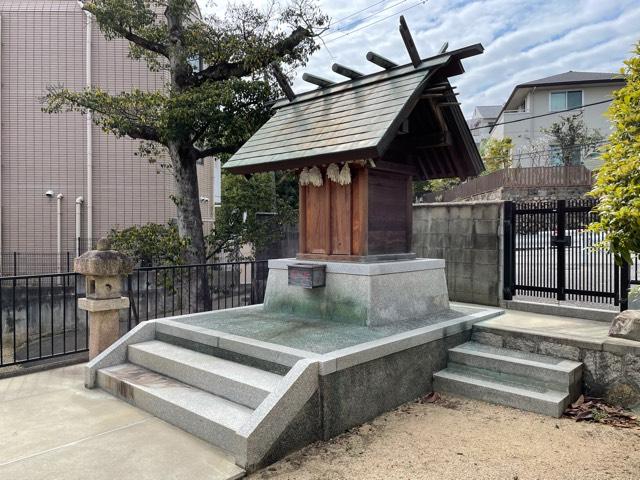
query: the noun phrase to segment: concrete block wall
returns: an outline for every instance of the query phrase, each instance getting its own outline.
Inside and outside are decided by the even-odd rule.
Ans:
[[[465,202],[418,204],[414,205],[412,250],[420,257],[445,259],[446,265],[446,274],[450,300],[474,303],[499,307],[502,294],[502,233],[504,202],[493,202]]]

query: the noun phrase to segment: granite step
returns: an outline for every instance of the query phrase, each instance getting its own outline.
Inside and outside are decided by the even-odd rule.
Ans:
[[[449,360],[453,363],[539,380],[555,387],[560,391],[573,392],[580,386],[582,371],[582,363],[554,357],[498,347],[471,341],[453,348],[449,349]]]
[[[282,379],[281,375],[195,351],[157,340],[132,345],[128,346],[128,360],[132,363],[220,397],[230,400],[235,403],[254,409],[273,391]]]
[[[434,374],[434,390],[441,392],[452,393],[475,399],[520,409],[554,417],[560,417],[570,402],[572,397],[568,391],[561,391],[549,385],[531,378],[492,371],[453,363],[449,363],[446,369]]]
[[[97,383],[101,388],[118,397],[228,452],[236,458],[243,456],[243,440],[236,432],[248,419],[254,410],[247,407],[149,370],[143,367],[129,363],[125,363],[111,367],[102,369],[97,372]]]

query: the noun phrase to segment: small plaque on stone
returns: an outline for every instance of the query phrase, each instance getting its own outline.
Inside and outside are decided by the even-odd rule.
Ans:
[[[310,289],[325,286],[326,269],[326,265],[310,264],[299,263],[288,266],[288,284],[292,286],[298,286]]]

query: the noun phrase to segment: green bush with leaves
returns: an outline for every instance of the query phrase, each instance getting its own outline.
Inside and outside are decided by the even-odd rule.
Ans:
[[[492,173],[499,170],[511,167],[512,161],[511,152],[513,148],[512,138],[506,137],[502,139],[488,138],[481,143],[479,150],[485,166],[484,175]]]
[[[112,229],[108,235],[113,249],[129,255],[135,262],[141,266],[166,265],[176,265],[185,263],[185,256],[189,242],[179,235],[177,226],[171,224],[165,225],[150,223],[139,226],[133,226],[122,230]]]
[[[603,137],[599,130],[588,128],[582,117],[582,112],[564,117],[561,117],[560,121],[554,123],[548,128],[541,129],[541,132],[548,136],[549,145],[548,150],[556,150],[560,160],[564,166],[581,165],[584,159],[598,152],[603,142]]]
[[[604,164],[597,174],[597,179],[591,195],[600,199],[596,210],[600,219],[589,227],[594,231],[604,233],[607,237],[601,246],[613,253],[618,263],[625,261],[630,263],[634,254],[640,253],[640,42],[637,43],[633,56],[626,61],[622,72],[626,77],[627,85],[615,92],[613,102],[608,111],[608,116],[612,123],[613,129],[603,153]]]
[[[236,259],[241,259],[240,249],[246,245],[252,246],[252,252],[244,257],[253,257],[256,251],[281,238],[285,225],[295,224],[297,212],[297,188],[296,178],[290,174],[263,173],[254,175],[248,179],[244,177],[225,173],[222,180],[222,204],[216,214],[215,227],[206,238],[208,249],[208,257],[211,258],[221,253],[225,253]]]

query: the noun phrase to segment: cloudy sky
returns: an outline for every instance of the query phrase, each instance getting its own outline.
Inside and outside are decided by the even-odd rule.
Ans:
[[[365,60],[366,51],[372,50],[400,63],[408,63],[409,59],[398,31],[398,16],[404,14],[422,58],[434,54],[445,41],[449,42],[449,50],[476,43],[483,43],[485,54],[463,61],[467,73],[451,80],[457,85],[464,111],[468,116],[476,105],[502,104],[516,84],[571,70],[580,71],[617,72],[640,37],[640,0],[558,0],[550,1],[500,0],[320,0],[320,7],[332,18],[333,29],[324,34],[325,45],[312,58],[304,70],[330,79],[345,80],[331,71],[331,63],[339,62],[364,73],[376,71],[377,67]],[[223,9],[224,0],[219,1],[217,6],[209,4],[208,0],[199,0],[206,12]],[[301,70],[294,84],[294,90],[303,91],[314,87],[300,80]]]

